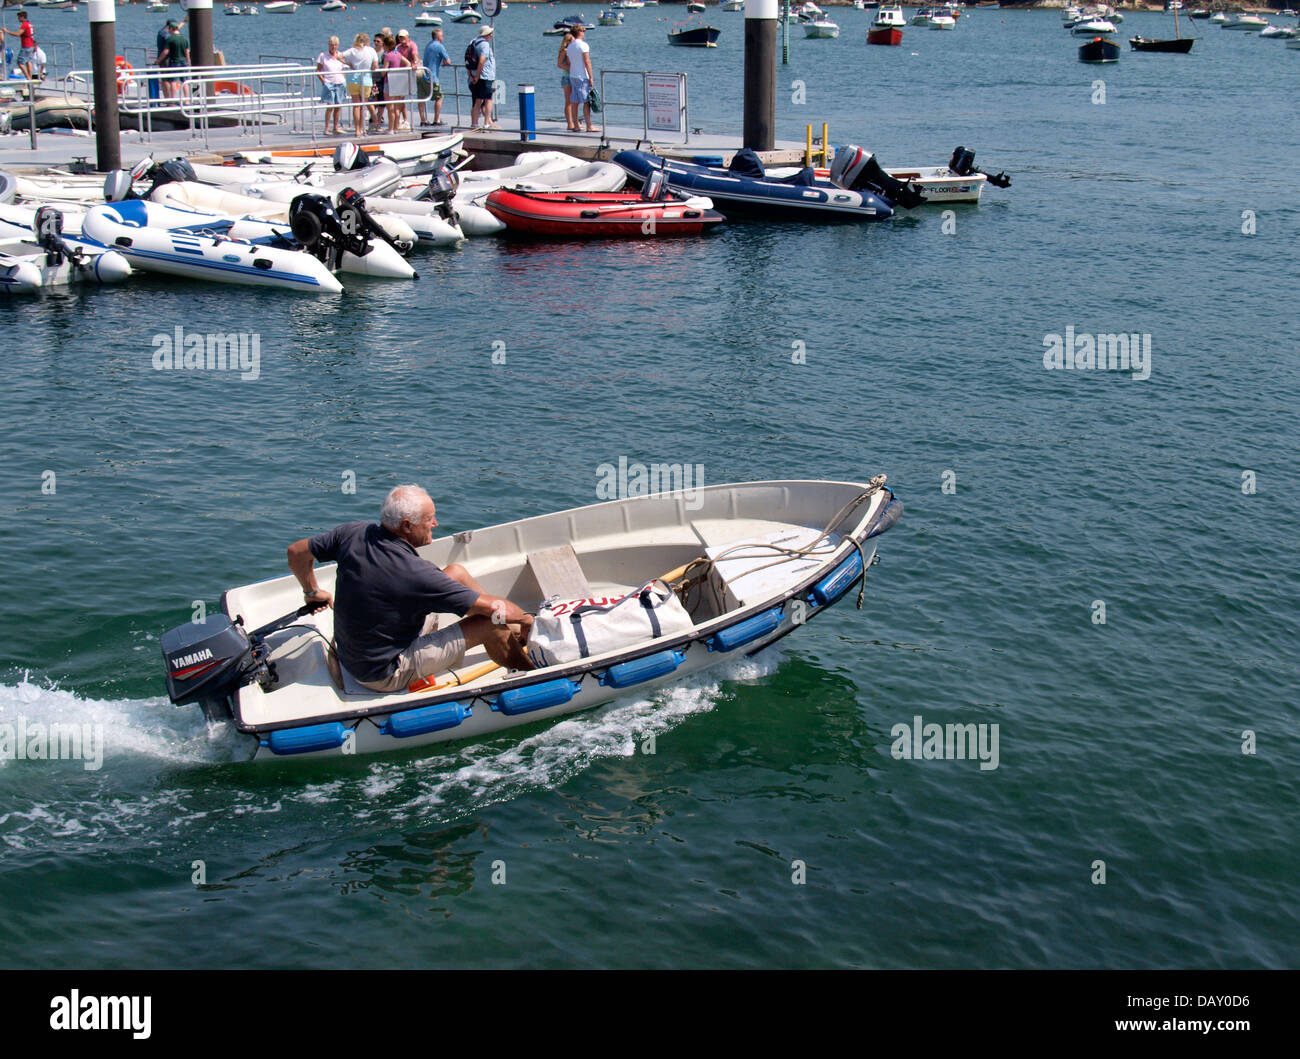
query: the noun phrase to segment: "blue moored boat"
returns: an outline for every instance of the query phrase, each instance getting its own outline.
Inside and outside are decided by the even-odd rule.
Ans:
[[[662,170],[669,187],[675,191],[708,196],[729,213],[741,213],[773,219],[869,221],[885,219],[893,215],[895,204],[908,209],[925,201],[911,186],[888,176],[870,154],[846,145],[837,152],[830,179],[818,178],[809,167],[782,179],[767,176],[758,155],[748,149],[737,152],[728,168],[679,161],[635,150],[621,151],[612,159],[637,183],[643,182],[651,172]]]

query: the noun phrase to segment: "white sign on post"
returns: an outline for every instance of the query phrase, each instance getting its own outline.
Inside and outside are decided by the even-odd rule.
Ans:
[[[645,88],[648,130],[683,133],[682,119],[685,106],[684,78],[679,73],[646,73],[645,78]]]

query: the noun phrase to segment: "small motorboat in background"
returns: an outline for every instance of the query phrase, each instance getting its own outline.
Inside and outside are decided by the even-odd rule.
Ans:
[[[1234,21],[1228,21],[1226,15],[1220,23],[1222,29],[1247,32],[1258,32],[1270,24],[1267,19],[1251,14],[1239,14]],[[1219,21],[1213,17],[1211,21]]]
[[[599,25],[605,27],[616,26],[620,26],[624,24],[624,16],[621,11],[612,9],[601,10],[599,17]]]
[[[1196,39],[1191,37],[1187,38],[1182,38],[1178,16],[1179,8],[1173,8],[1175,30],[1176,34],[1175,39],[1152,39],[1136,36],[1130,39],[1131,48],[1136,51],[1185,54],[1189,53]]]
[[[904,17],[900,6],[881,6],[874,18],[865,38],[868,44],[894,46],[901,45],[903,37]]]
[[[804,22],[805,37],[809,39],[833,39],[839,37],[840,27],[823,14],[812,20]]]
[[[1078,51],[1078,58],[1080,62],[1089,63],[1106,63],[1119,61],[1120,55],[1120,45],[1103,37],[1099,36],[1079,46]]]
[[[669,44],[677,46],[702,47],[716,47],[721,33],[720,29],[691,20],[675,24],[668,32]]]

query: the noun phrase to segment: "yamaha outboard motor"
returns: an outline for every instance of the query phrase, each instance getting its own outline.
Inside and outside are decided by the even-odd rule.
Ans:
[[[232,622],[226,615],[210,615],[200,622],[190,622],[164,633],[160,641],[165,667],[166,684],[169,697],[176,705],[199,704],[210,722],[230,717],[233,697],[240,687],[255,681],[266,691],[274,690],[278,681],[274,663],[269,660],[271,650],[264,637],[292,624],[301,616],[319,609],[323,604],[311,603],[250,633],[243,629],[241,620]]]
[[[832,183],[846,190],[862,191],[867,190],[885,197],[890,203],[910,209],[926,203],[927,199],[915,186],[889,176],[878,163],[873,155],[854,145],[844,145],[837,149],[830,169],[829,178]]]
[[[354,142],[345,142],[336,146],[332,156],[334,168],[337,172],[346,172],[365,168],[372,164],[366,152],[359,149]]]
[[[974,166],[975,153],[959,145],[954,151],[949,163],[949,168],[959,176],[970,176],[976,174],[983,174],[991,185],[1001,188],[1008,188],[1011,183],[1010,177],[1003,171],[996,174],[990,174]]]

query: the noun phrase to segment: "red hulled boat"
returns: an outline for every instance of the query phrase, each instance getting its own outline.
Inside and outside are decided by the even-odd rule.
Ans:
[[[681,197],[649,198],[642,194],[620,192],[614,193],[533,192],[500,188],[487,196],[485,207],[512,232],[543,236],[573,238],[645,238],[701,235],[724,221],[725,217],[712,209],[712,201],[704,197],[686,198]]]

